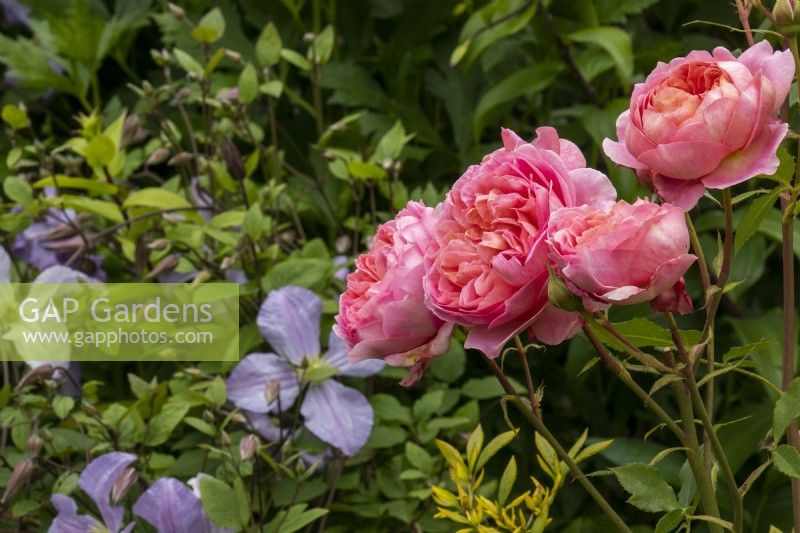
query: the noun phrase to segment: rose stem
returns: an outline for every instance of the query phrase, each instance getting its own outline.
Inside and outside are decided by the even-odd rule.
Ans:
[[[532,377],[526,356],[526,350],[519,336],[515,334],[514,339],[517,351],[522,365],[532,411],[533,411],[534,415],[541,419],[541,414],[539,410],[538,402],[536,398],[535,391],[533,384]]]
[[[684,364],[685,383],[687,387],[696,411],[699,415],[704,428],[704,447],[707,438],[716,457],[726,483],[731,501],[733,513],[733,531],[738,532],[743,531],[743,504],[742,497],[731,468],[712,423],[711,417],[698,390],[692,362],[680,336],[680,331],[672,313],[665,313],[669,325],[673,340]]]
[[[508,399],[555,450],[560,459],[564,461],[573,475],[595,501],[614,524],[617,530],[628,533],[632,533],[630,529],[600,493],[596,489],[588,478],[545,426],[543,422],[518,396],[516,391],[495,361],[481,352],[482,356],[494,373],[507,395]]]
[[[720,517],[714,490],[709,477],[706,473],[699,452],[699,446],[694,428],[694,416],[688,396],[678,389],[676,393],[684,429],[680,428],[677,424],[663,409],[657,402],[638,385],[601,342],[597,338],[588,326],[584,326],[584,332],[597,353],[606,366],[654,411],[679,439],[685,448],[687,459],[698,486],[703,506],[706,512],[716,518]],[[721,533],[722,529],[713,523],[708,526],[716,533]]]

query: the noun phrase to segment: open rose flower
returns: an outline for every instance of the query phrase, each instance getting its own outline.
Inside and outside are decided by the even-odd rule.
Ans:
[[[668,202],[687,210],[693,207],[707,188],[722,189],[742,182],[759,174],[774,174],[779,164],[776,151],[789,126],[775,117],[788,94],[794,73],[794,64],[790,51],[774,52],[768,42],[761,41],[736,58],[726,48],[718,47],[713,52],[693,51],[688,56],[674,59],[668,64],[660,63],[644,82],[635,86],[629,108],[617,120],[618,143],[606,138],[603,144],[604,151],[615,163],[635,169],[639,178]]]
[[[683,212],[680,208],[668,204],[660,205],[641,199],[632,204],[620,200],[609,211],[590,206],[560,209],[552,215],[548,231],[549,254],[553,269],[572,292],[581,297],[585,308],[591,312],[608,308],[611,304],[625,305],[654,300],[653,305],[658,310],[684,312],[691,311],[691,301],[685,291],[682,276],[697,258],[688,253],[690,239]]]
[[[379,227],[369,251],[356,259],[356,270],[347,276],[347,290],[340,298],[340,310],[333,330],[348,344],[350,362],[356,362],[369,358],[382,358],[390,365],[411,367],[410,375],[400,383],[410,385],[417,381],[428,366],[432,358],[448,351],[453,325],[431,313],[426,307],[423,290],[424,261],[426,250],[432,245],[432,235],[436,222],[434,210],[418,202],[409,202],[406,208],[400,211],[395,218]]]
[[[552,211],[565,206],[593,205],[605,208],[615,201],[616,193],[607,177],[599,172],[585,167],[585,158],[573,143],[560,139],[555,129],[547,127],[537,129],[537,139],[528,144],[509,129],[502,130],[503,147],[484,157],[480,165],[473,165],[459,178],[438,210],[440,217],[435,230],[436,239],[427,256],[428,266],[425,281],[426,300],[430,308],[442,319],[470,327],[465,347],[479,349],[492,358],[497,356],[508,339],[527,328],[532,336],[545,343],[556,344],[573,335],[579,327],[579,315],[555,308],[548,301],[546,228]]]

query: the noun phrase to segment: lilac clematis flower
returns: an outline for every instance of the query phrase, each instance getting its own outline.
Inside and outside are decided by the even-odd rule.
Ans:
[[[30,26],[29,14],[31,10],[30,7],[16,0],[0,0],[0,8],[2,9],[4,21],[10,26],[17,26],[27,28]]]
[[[0,245],[0,283],[7,283],[11,281],[11,273],[12,265],[10,257],[4,248]]]
[[[306,428],[323,441],[337,448],[347,456],[354,456],[367,440],[372,429],[373,413],[370,405],[362,393],[333,380],[335,376],[365,377],[379,372],[385,364],[380,360],[366,360],[353,365],[348,362],[346,344],[331,331],[328,352],[320,356],[320,320],[322,312],[322,303],[319,297],[309,290],[294,286],[287,286],[270,293],[262,305],[257,318],[258,329],[277,353],[252,353],[245,357],[234,369],[228,381],[228,397],[238,408],[260,415],[288,410],[305,389],[300,409]],[[268,398],[268,388],[277,381],[276,398]],[[276,433],[262,420],[260,424],[272,434]]]
[[[232,533],[233,530],[219,527],[212,523],[203,509],[198,490],[190,489],[187,485],[172,477],[166,477],[157,480],[140,496],[133,508],[133,512],[153,526],[160,533]],[[193,478],[196,485],[200,476]]]
[[[99,510],[102,521],[87,515],[78,515],[76,502],[68,496],[61,494],[54,494],[51,500],[57,511],[57,515],[48,529],[48,533],[86,533],[97,531],[107,530],[111,533],[127,533],[133,530],[134,522],[123,527],[124,508],[113,506],[111,500],[111,492],[120,475],[125,471],[128,466],[136,460],[136,455],[120,452],[110,452],[95,459],[86,466],[80,476],[78,485],[95,503]]]

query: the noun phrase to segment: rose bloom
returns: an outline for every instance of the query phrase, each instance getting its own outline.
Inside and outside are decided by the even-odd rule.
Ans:
[[[353,363],[369,358],[382,358],[390,365],[412,367],[410,375],[400,383],[407,385],[415,383],[430,364],[431,358],[449,351],[453,326],[430,312],[425,306],[422,282],[424,271],[424,255],[432,240],[432,234],[436,221],[434,209],[417,202],[409,202],[406,208],[400,211],[395,218],[379,227],[369,251],[355,259],[356,270],[347,276],[347,291],[340,296],[340,309],[333,329],[349,346],[349,360]]]
[[[718,47],[713,52],[693,51],[688,56],[674,59],[668,64],[660,63],[646,79],[634,87],[629,109],[617,119],[618,143],[606,138],[603,144],[604,151],[615,163],[635,169],[641,181],[650,186],[665,200],[686,210],[693,207],[707,188],[723,189],[760,174],[773,174],[778,167],[777,148],[789,127],[775,116],[787,97],[794,74],[794,64],[790,51],[774,52],[767,41],[761,41],[736,58],[726,48]]]
[[[659,311],[691,312],[691,301],[685,291],[682,276],[697,258],[688,253],[690,239],[683,212],[680,208],[668,204],[660,205],[641,199],[632,204],[619,200],[609,211],[590,206],[559,209],[552,215],[548,231],[549,256],[553,270],[565,283],[572,292],[582,298],[584,307],[591,312],[608,308],[612,304],[625,305],[654,300],[653,306]]]
[[[427,256],[428,267],[425,279],[426,302],[440,318],[470,327],[465,347],[478,349],[495,358],[505,343],[514,335],[527,329],[532,337],[549,344],[557,344],[575,333],[580,325],[578,315],[555,308],[548,301],[546,227],[552,211],[561,207],[583,205],[609,206],[617,195],[608,178],[600,172],[585,167],[585,159],[576,145],[560,138],[554,128],[545,127],[537,129],[537,138],[528,144],[509,129],[502,130],[503,147],[486,156],[479,165],[473,165],[459,178],[443,203],[437,208],[440,218],[434,232],[436,239]]]

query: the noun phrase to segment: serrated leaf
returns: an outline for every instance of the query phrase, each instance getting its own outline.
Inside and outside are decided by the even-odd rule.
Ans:
[[[767,194],[760,197],[753,201],[749,206],[736,227],[734,242],[734,249],[737,253],[742,247],[758,230],[764,218],[774,204],[784,187],[777,187]]]
[[[660,518],[656,526],[655,533],[670,533],[676,529],[682,522],[685,513],[684,509],[679,508],[670,511]]]
[[[784,444],[777,447],[772,453],[773,462],[778,470],[791,477],[800,479],[800,453],[791,445]]]
[[[651,512],[670,511],[679,507],[677,499],[673,490],[662,477],[658,469],[652,466],[641,463],[633,463],[611,469],[624,489],[631,495],[628,502],[642,510]]]
[[[800,378],[793,381],[781,397],[777,399],[773,412],[773,437],[776,443],[781,441],[788,426],[800,416]]]

